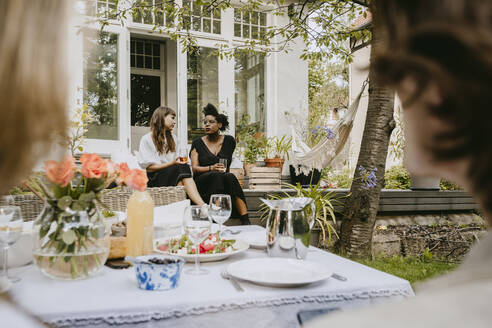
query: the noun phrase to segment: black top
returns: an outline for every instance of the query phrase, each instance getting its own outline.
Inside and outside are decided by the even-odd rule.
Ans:
[[[211,152],[202,139],[202,137],[199,137],[193,140],[190,152],[195,149],[198,154],[198,158],[199,166],[209,166],[218,163],[220,158],[227,159],[227,171],[229,171],[232,159],[232,156],[236,146],[235,138],[229,135],[224,135],[224,140],[221,148],[218,154],[216,155]]]

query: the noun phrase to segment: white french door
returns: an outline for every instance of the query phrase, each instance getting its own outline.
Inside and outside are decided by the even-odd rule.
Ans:
[[[92,113],[96,115],[97,122],[90,125],[87,135],[84,151],[97,153],[108,156],[116,152],[128,151],[130,147],[130,117],[129,86],[130,73],[129,60],[129,33],[127,29],[115,26],[106,26],[103,32],[96,30],[91,30],[83,36],[84,75],[83,82],[83,103],[91,108]]]

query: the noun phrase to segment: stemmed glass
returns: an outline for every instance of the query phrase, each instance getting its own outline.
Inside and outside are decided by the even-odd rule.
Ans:
[[[195,248],[195,264],[194,268],[184,271],[188,274],[199,275],[204,274],[208,274],[209,271],[200,267],[199,258],[200,248],[200,244],[210,235],[212,223],[204,211],[203,207],[197,205],[187,206],[185,213],[184,222],[184,226],[185,232],[188,237],[193,244]]]
[[[3,257],[3,268],[2,273],[0,276],[4,279],[8,279],[12,282],[17,282],[21,279],[17,277],[10,277],[8,274],[8,251],[9,247],[13,245],[20,238],[22,231],[23,222],[21,214],[20,207],[16,206],[0,206],[0,247],[2,247]]]
[[[231,214],[232,210],[232,206],[231,199],[230,195],[222,194],[213,194],[210,199],[210,205],[208,211],[209,217],[219,224],[219,234],[223,233],[222,232],[222,226],[229,218]]]

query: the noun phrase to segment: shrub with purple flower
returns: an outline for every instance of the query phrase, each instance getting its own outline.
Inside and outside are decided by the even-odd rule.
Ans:
[[[318,138],[320,136],[325,136],[329,139],[331,139],[335,137],[335,135],[334,131],[330,128],[326,126],[322,126],[318,125],[313,129],[311,131],[312,135],[314,139]]]
[[[359,173],[360,173],[360,177],[365,184],[364,186],[366,189],[370,189],[376,187],[377,183],[377,179],[376,174],[377,170],[376,166],[373,170],[368,170],[361,165],[358,169]]]

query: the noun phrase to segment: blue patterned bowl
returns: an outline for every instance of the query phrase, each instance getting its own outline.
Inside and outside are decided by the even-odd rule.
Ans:
[[[135,258],[127,257],[126,259],[134,264],[138,287],[145,290],[169,290],[178,286],[181,273],[185,260],[176,256],[154,255],[149,255],[145,256],[140,256]],[[174,263],[162,264],[155,264],[148,261],[152,259],[164,260],[174,260]]]

